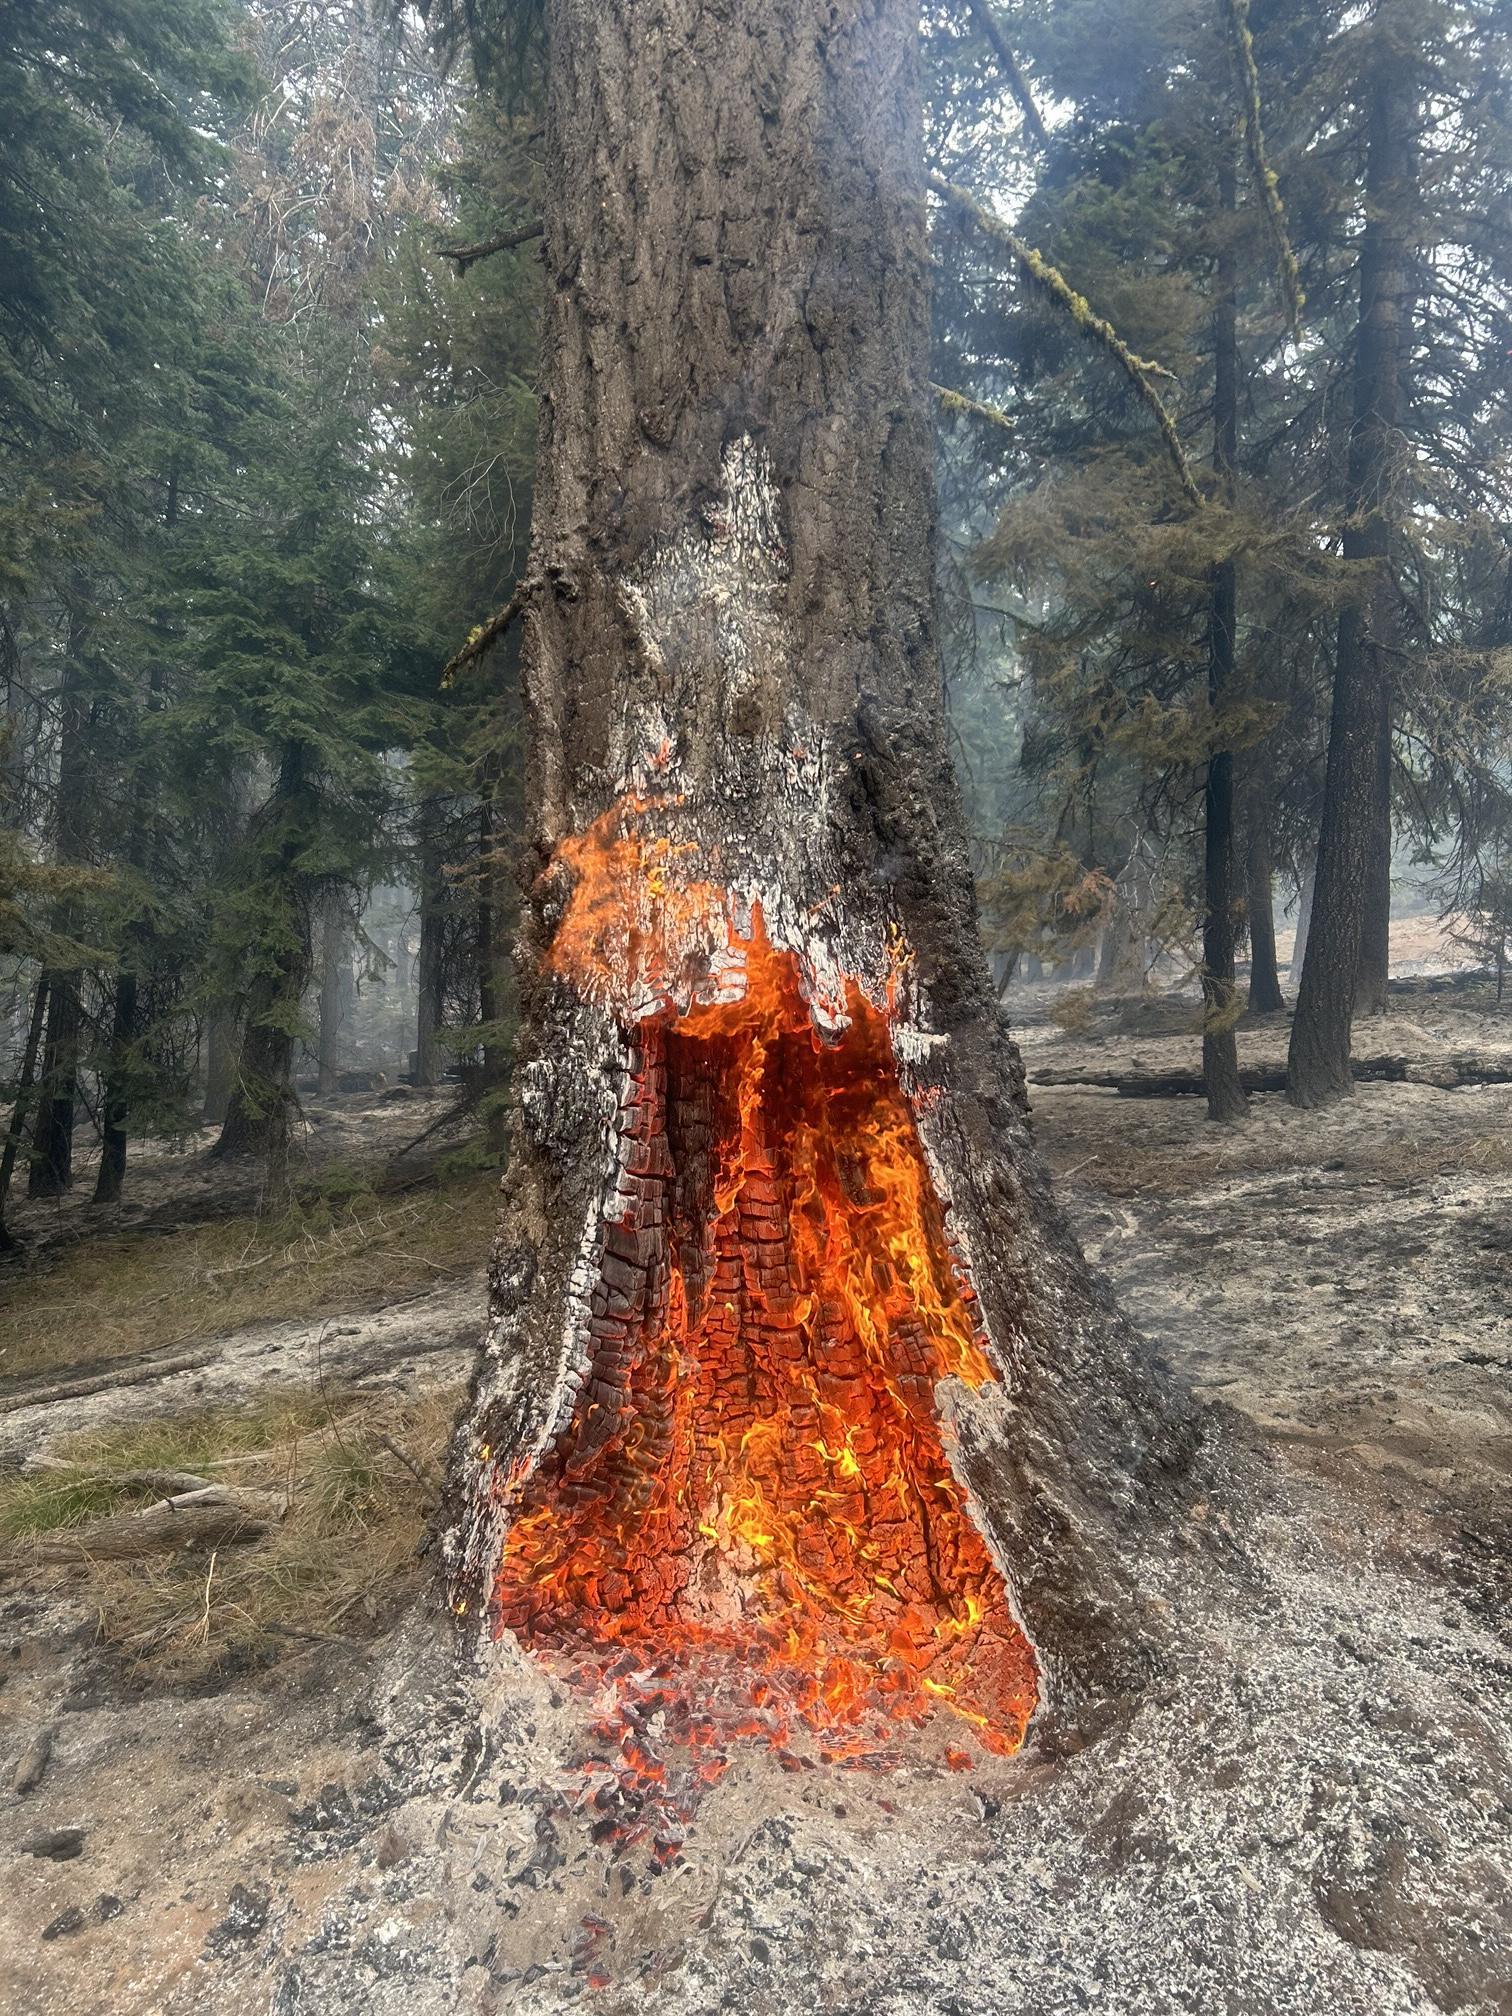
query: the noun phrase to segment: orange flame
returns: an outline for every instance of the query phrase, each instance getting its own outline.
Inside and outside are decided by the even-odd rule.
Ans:
[[[895,1069],[886,1013],[850,982],[843,1032],[827,1041],[816,1031],[794,956],[770,945],[758,906],[748,941],[733,937],[725,894],[706,883],[679,886],[666,854],[617,811],[563,851],[581,878],[551,950],[553,968],[602,1000],[635,973],[662,1005],[628,1029],[636,1061],[620,1117],[618,1197],[602,1226],[601,1276],[592,1297],[590,1374],[569,1423],[526,1485],[498,1567],[496,1619],[530,1645],[566,1652],[591,1674],[673,1676],[681,1692],[730,1701],[721,1736],[758,1731],[780,1746],[795,1719],[826,1736],[834,1758],[865,1750],[864,1731],[944,1713],[991,1751],[1016,1749],[1038,1698],[1036,1662],[946,1457],[934,1386],[948,1376],[977,1389],[995,1377]],[[717,943],[724,961],[743,968],[744,993],[676,1011],[661,991],[690,932]],[[622,1769],[643,1783],[655,1778],[636,1716],[627,1717]]]

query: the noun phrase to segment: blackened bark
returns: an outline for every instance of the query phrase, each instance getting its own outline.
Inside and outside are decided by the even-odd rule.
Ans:
[[[110,1063],[102,1101],[103,1113],[101,1156],[94,1195],[96,1204],[118,1201],[124,1182],[128,1151],[129,1096],[127,1082],[138,1025],[139,983],[135,963],[123,966],[117,975],[110,1042]]]
[[[1382,964],[1381,868],[1389,874],[1389,810],[1382,797],[1389,774],[1391,653],[1397,629],[1395,588],[1390,566],[1401,394],[1400,307],[1405,278],[1404,215],[1408,136],[1414,113],[1409,51],[1393,47],[1378,16],[1375,68],[1371,82],[1352,429],[1350,438],[1343,552],[1358,564],[1367,584],[1340,614],[1314,902],[1290,1046],[1288,1099],[1303,1109],[1326,1104],[1352,1091],[1349,1057],[1367,899],[1375,921],[1372,962]]]
[[[1248,1104],[1240,1077],[1235,1026],[1238,1010],[1235,970],[1236,910],[1234,879],[1234,759],[1230,750],[1214,748],[1207,762],[1204,793],[1203,1066],[1210,1120],[1224,1124],[1243,1118]],[[1226,234],[1219,249],[1214,327],[1214,469],[1221,497],[1232,502],[1238,440],[1237,278],[1233,243]],[[1237,576],[1232,557],[1220,561],[1213,570],[1209,624],[1207,686],[1210,715],[1217,716],[1229,695],[1235,672],[1237,632]],[[1235,213],[1237,178],[1233,157],[1225,152],[1219,168],[1220,229],[1228,234]]]
[[[652,932],[675,936],[677,905],[714,902],[741,938],[758,903],[772,942],[821,988],[842,973],[885,995],[891,961],[904,956],[908,978],[892,1041],[1003,1380],[951,1400],[954,1462],[1002,1559],[1046,1678],[1045,1720],[1065,1724],[1148,1674],[1161,1631],[1140,1591],[1194,1459],[1199,1419],[1112,1310],[1059,1216],[1014,1098],[1015,1054],[1003,1031],[977,933],[964,827],[946,744],[934,604],[933,454],[916,0],[550,0],[545,329],[540,440],[524,650],[529,762],[516,1125],[493,1275],[491,1341],[449,1480],[453,1597],[489,1646],[503,1518],[570,1409],[598,1269],[634,1283],[638,1238],[664,1281],[669,1234],[608,1221],[622,1154],[654,1171],[660,1147],[629,1141],[619,1120],[645,1024],[633,952],[607,966],[604,993],[561,976],[561,928],[591,835],[625,826]],[[685,947],[666,983],[681,1000],[706,999],[718,976]]]
[[[1277,959],[1274,905],[1274,879],[1268,778],[1262,768],[1252,779],[1245,806],[1247,911],[1250,946],[1250,974],[1247,1005],[1252,1014],[1282,1013],[1287,1006],[1280,983]]]

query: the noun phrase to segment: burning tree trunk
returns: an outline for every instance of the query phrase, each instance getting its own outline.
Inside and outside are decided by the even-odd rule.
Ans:
[[[1023,1118],[1019,1061],[999,1022],[978,940],[961,815],[946,749],[935,633],[926,240],[916,73],[917,0],[746,0],[732,11],[693,0],[551,0],[547,330],[524,676],[531,731],[516,1141],[495,1265],[490,1343],[451,1471],[453,1607],[603,1683],[696,1705],[717,1730],[808,1728],[849,1747],[901,1720],[1011,1750],[1035,1714],[1059,1723],[1146,1673],[1156,1637],[1138,1584],[1191,1460],[1196,1428],[1093,1283],[1052,1206]]]

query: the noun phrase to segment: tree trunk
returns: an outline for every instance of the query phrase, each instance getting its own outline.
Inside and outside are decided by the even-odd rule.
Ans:
[[[285,749],[273,795],[258,817],[255,854],[266,852],[257,875],[266,898],[278,911],[260,943],[250,949],[252,967],[245,1000],[242,1040],[222,1131],[210,1153],[218,1158],[253,1154],[265,1158],[269,1194],[280,1195],[286,1187],[291,1127],[297,1104],[292,1084],[295,1035],[312,965],[310,890],[297,864],[308,838],[311,808],[307,753],[302,744],[291,744]]]
[[[1360,973],[1365,907],[1372,909],[1371,972],[1384,974],[1384,925],[1389,912],[1389,809],[1382,796],[1390,777],[1390,655],[1397,628],[1395,590],[1391,569],[1394,469],[1400,445],[1400,301],[1405,275],[1403,216],[1408,133],[1415,111],[1406,79],[1411,52],[1391,46],[1378,15],[1375,75],[1371,87],[1353,415],[1349,453],[1343,552],[1367,572],[1369,586],[1340,616],[1313,910],[1290,1045],[1288,1098],[1296,1107],[1313,1108],[1351,1092],[1351,1028]],[[1383,865],[1388,879],[1383,907],[1380,884]]]
[[[1362,892],[1361,939],[1354,1005],[1355,1017],[1385,1014],[1389,990],[1392,841],[1391,800],[1393,738],[1390,663],[1383,655],[1378,662],[1378,673],[1384,690],[1376,721],[1374,822],[1367,851],[1365,880]],[[1394,611],[1383,612],[1393,638],[1397,633]]]
[[[1244,1117],[1248,1105],[1240,1077],[1235,1024],[1239,1013],[1235,971],[1236,913],[1234,882],[1234,764],[1231,750],[1213,749],[1207,762],[1204,793],[1203,1062],[1209,1120],[1226,1124]],[[1233,243],[1226,234],[1219,249],[1214,327],[1214,469],[1222,499],[1232,504],[1238,439],[1237,278]],[[1217,716],[1229,695],[1235,672],[1237,632],[1237,575],[1232,557],[1219,562],[1213,570],[1208,645],[1207,686],[1210,715]],[[1233,155],[1226,150],[1218,166],[1220,229],[1228,233],[1235,213],[1237,178]]]
[[[5,1216],[16,1162],[30,1104],[47,1005],[47,980],[44,974],[39,979],[35,990],[11,1117],[0,1161],[0,1251],[10,1251],[17,1243],[6,1227]]]
[[[336,1091],[340,1072],[340,1032],[346,1007],[343,968],[350,965],[343,909],[338,896],[330,894],[323,905],[319,959],[319,988],[317,1050],[318,1089],[322,1095]]]
[[[109,1068],[102,1101],[103,1113],[101,1158],[94,1195],[94,1203],[112,1203],[120,1198],[127,1163],[129,1103],[127,1084],[131,1068],[131,1051],[137,1035],[139,992],[138,977],[134,963],[123,965],[117,975],[111,1034]]]
[[[1287,1004],[1281,988],[1277,963],[1270,811],[1268,797],[1269,781],[1263,771],[1253,779],[1246,810],[1246,861],[1247,911],[1250,947],[1249,1011],[1254,1014],[1284,1013]]]
[[[202,1112],[204,1123],[219,1126],[225,1122],[235,1077],[237,1049],[237,1029],[235,1017],[228,1007],[218,1004],[210,1011],[206,1028],[205,1085]]]
[[[1310,933],[1313,901],[1316,879],[1316,864],[1314,856],[1303,872],[1298,890],[1297,922],[1292,953],[1288,969],[1290,977],[1299,978],[1305,962],[1306,945]]]
[[[82,974],[76,967],[54,970],[47,978],[47,1022],[39,1098],[32,1137],[28,1192],[33,1197],[59,1197],[71,1187],[73,1142],[83,1021]],[[79,581],[74,588],[74,603],[59,693],[60,728],[58,782],[54,816],[55,858],[59,864],[81,864],[85,855],[85,816],[89,785],[89,705],[86,687],[84,656],[88,640],[87,585]],[[64,938],[76,937],[79,921],[72,905],[63,905],[55,926]]]
[[[435,834],[436,815],[434,805],[428,802],[421,810],[420,883],[420,933],[416,977],[416,1034],[414,1083],[427,1088],[437,1083],[438,1068],[437,1037],[442,1024],[444,1004],[444,883],[440,850]]]
[[[485,1123],[490,1150],[502,1154],[507,1143],[508,1125],[504,1094],[509,1078],[512,1054],[504,1029],[508,982],[504,920],[507,909],[503,852],[498,833],[496,780],[488,775],[483,784],[479,813],[479,875],[476,948],[481,1019],[484,1029],[482,1052]]]
[[[448,1482],[453,1600],[485,1661],[500,1627],[632,1696],[644,1667],[710,1717],[790,1716],[794,1731],[937,1714],[951,1737],[1012,1749],[1032,1716],[1060,1730],[1142,1682],[1159,1658],[1160,1628],[1140,1589],[1186,1483],[1198,1422],[1090,1280],[1031,1145],[977,930],[963,822],[945,740],[935,627],[926,236],[917,76],[917,0],[745,0],[732,11],[700,0],[549,0],[546,332],[524,672],[530,728],[516,1124],[493,1276],[489,1344]]]

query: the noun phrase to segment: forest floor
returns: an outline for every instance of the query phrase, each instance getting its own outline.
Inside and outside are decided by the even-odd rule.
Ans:
[[[1235,1492],[1243,1540],[1233,1567],[1171,1582],[1181,1678],[1075,1757],[978,1760],[972,1772],[789,1770],[752,1748],[710,1794],[673,1860],[593,1837],[574,1767],[583,1712],[540,1666],[504,1655],[475,1698],[455,1679],[421,1548],[443,1442],[480,1326],[492,1178],[423,1149],[389,1160],[442,1112],[435,1099],[325,1101],[296,1211],[270,1224],[242,1180],[183,1152],[134,1171],[128,1215],[103,1219],[80,1198],[20,1214],[34,1263],[0,1285],[0,1536],[11,1548],[0,1597],[0,2005],[20,2016],[356,2015],[653,2010],[660,2016],[1056,2016],[1068,2010],[1242,2016],[1512,2011],[1507,1606],[1512,1250],[1512,1085],[1369,1084],[1321,1116],[1261,1095],[1242,1130],[1212,1130],[1198,1100],[1032,1085],[1040,1067],[1163,1068],[1197,1059],[1191,1003],[1170,999],[1103,1010],[1030,1000],[1020,1023],[1039,1139],[1080,1236],[1144,1331],[1196,1388],[1250,1421],[1270,1456]],[[270,1537],[174,1560],[63,1560],[70,1524],[151,1495],[121,1476],[188,1470],[280,1501]],[[1512,1016],[1475,991],[1417,991],[1363,1033],[1359,1048],[1428,1061],[1469,1050],[1512,1060]],[[1284,1056],[1285,1019],[1240,1029],[1247,1061]]]

